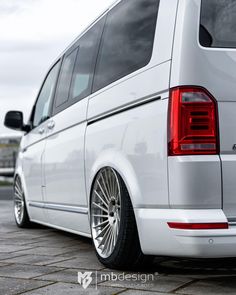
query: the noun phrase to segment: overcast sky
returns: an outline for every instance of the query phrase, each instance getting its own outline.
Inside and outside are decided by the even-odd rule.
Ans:
[[[105,9],[115,0],[0,0],[0,134],[11,132],[3,127],[3,119],[7,110],[23,110],[25,114],[25,121],[27,120],[41,83],[50,65],[63,50],[76,38],[79,33]]]

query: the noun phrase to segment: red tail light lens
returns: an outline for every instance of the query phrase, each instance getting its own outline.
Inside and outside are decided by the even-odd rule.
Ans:
[[[205,154],[218,154],[218,124],[217,105],[215,99],[205,90],[199,87],[179,87],[177,88],[173,88],[170,93],[169,108],[169,135],[169,156]]]
[[[228,223],[182,223],[168,222],[168,226],[173,229],[193,230],[203,230],[220,229],[228,229],[229,227]]]

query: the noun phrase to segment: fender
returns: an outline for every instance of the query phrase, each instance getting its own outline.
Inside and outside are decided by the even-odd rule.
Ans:
[[[98,172],[103,168],[108,166],[112,168],[118,172],[123,180],[125,184],[129,194],[133,208],[135,208],[140,202],[141,204],[142,197],[140,193],[140,190],[135,171],[134,170],[131,164],[122,152],[115,150],[106,150],[101,153],[97,158],[89,172],[86,176],[87,190],[87,196],[89,196],[88,202],[90,206],[91,193],[94,181]]]

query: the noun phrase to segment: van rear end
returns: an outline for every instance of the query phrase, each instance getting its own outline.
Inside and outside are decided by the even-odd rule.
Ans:
[[[174,41],[170,82],[169,114],[168,123],[168,161],[169,203],[170,209],[161,209],[149,213],[148,217],[151,227],[151,220],[158,219],[156,230],[158,235],[163,237],[163,242],[157,237],[153,236],[150,244],[156,244],[158,249],[146,249],[145,253],[164,255],[173,255],[195,257],[225,257],[236,256],[236,122],[236,0],[179,0]]]

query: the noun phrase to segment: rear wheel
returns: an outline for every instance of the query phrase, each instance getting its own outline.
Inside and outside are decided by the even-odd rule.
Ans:
[[[99,172],[95,180],[91,198],[91,229],[94,244],[98,258],[106,267],[118,269],[131,269],[151,262],[152,258],[144,256],[141,250],[134,213],[128,192],[122,179],[118,173],[113,169],[109,167],[106,167]]]
[[[16,223],[18,227],[23,228],[29,227],[31,226],[31,222],[30,222],[26,206],[24,192],[23,190],[21,181],[19,177],[17,177],[14,183],[14,214]]]

